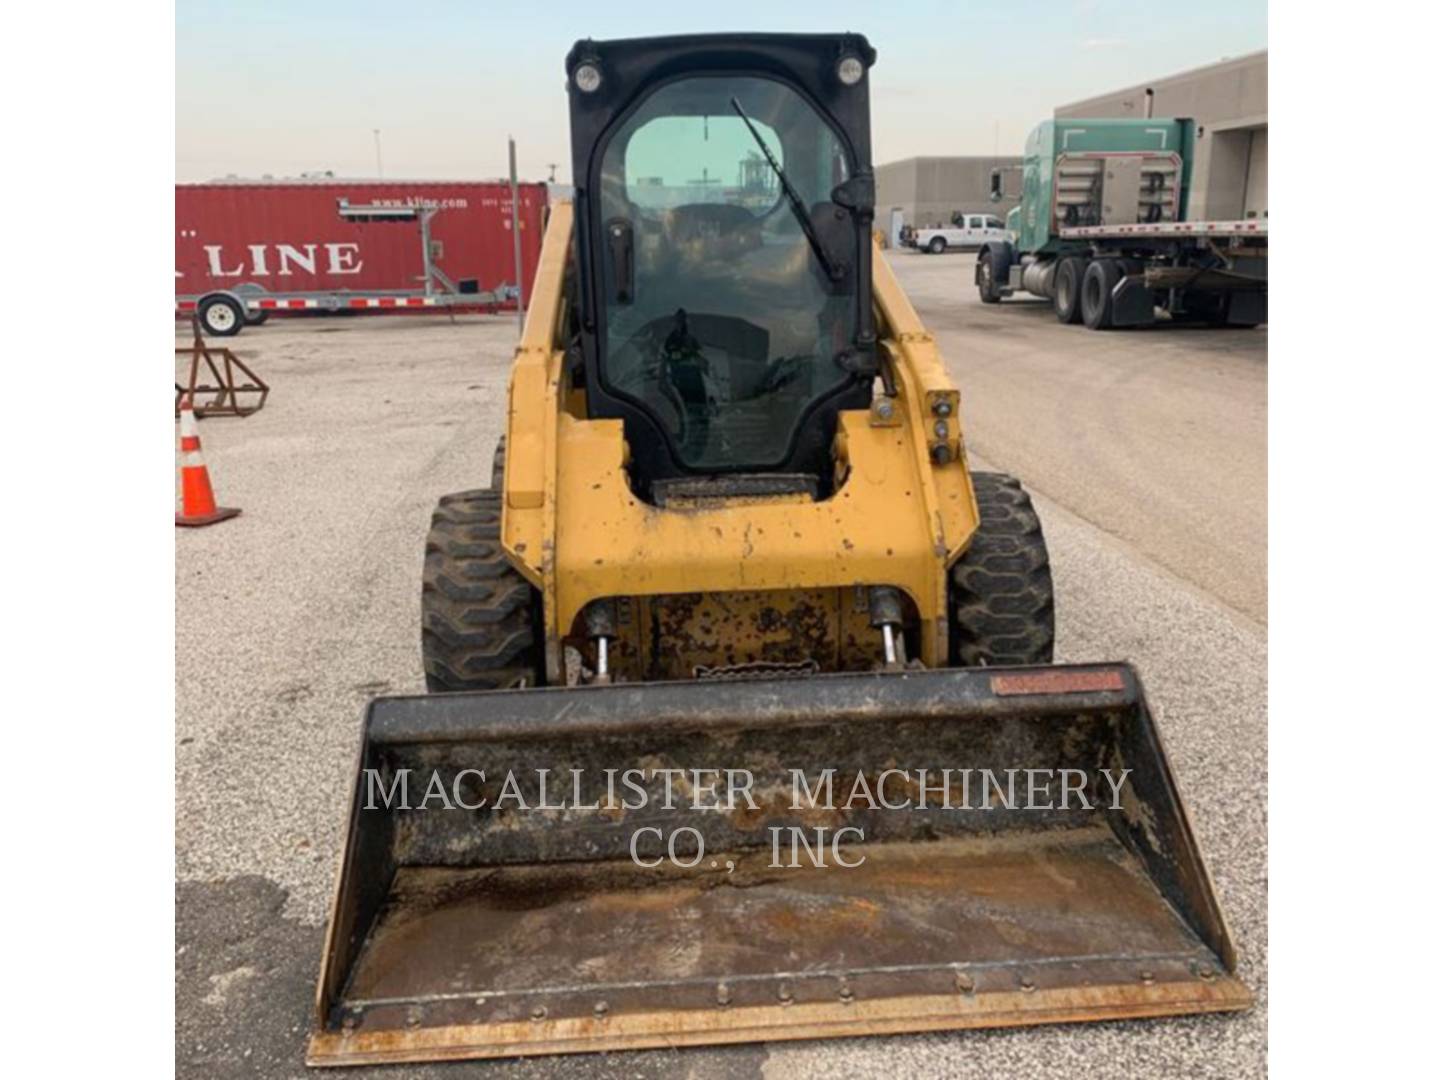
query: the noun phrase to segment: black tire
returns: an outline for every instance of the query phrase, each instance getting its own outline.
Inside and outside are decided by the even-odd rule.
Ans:
[[[978,271],[979,277],[979,296],[982,303],[991,304],[998,304],[1002,298],[995,277],[993,256],[991,252],[985,251],[980,255]]]
[[[1105,258],[1092,261],[1085,271],[1081,285],[1081,313],[1085,326],[1093,330],[1108,329],[1112,326],[1113,312],[1113,290],[1122,278],[1121,269],[1116,259]]]
[[[943,237],[935,236],[927,243],[927,251],[932,254],[943,254],[946,249],[946,241]]]
[[[431,692],[486,690],[540,685],[543,673],[543,632],[540,626],[540,598],[536,590],[508,563],[500,543],[501,497],[497,491],[477,490],[443,496],[433,516],[426,545],[421,604],[421,648],[427,688]]]
[[[505,464],[506,456],[506,434],[499,437],[494,453],[492,467],[492,490],[499,493],[503,490]]]
[[[1073,324],[1080,321],[1082,314],[1080,301],[1083,281],[1086,270],[1086,263],[1084,259],[1074,256],[1068,256],[1060,259],[1055,271],[1053,305],[1057,320],[1063,324]]]
[[[259,310],[255,311],[246,311],[245,320],[247,326],[261,326],[268,320],[270,313],[264,310]]]
[[[1050,664],[1053,659],[1055,616],[1052,576],[1041,523],[1029,497],[1017,480],[1005,474],[977,472],[972,475],[981,521],[971,545],[951,569],[949,589],[951,665],[962,667]]]
[[[232,298],[224,296],[213,296],[203,300],[199,305],[197,312],[200,323],[205,333],[211,336],[222,337],[234,336],[240,332],[246,324],[245,313],[240,303]]]

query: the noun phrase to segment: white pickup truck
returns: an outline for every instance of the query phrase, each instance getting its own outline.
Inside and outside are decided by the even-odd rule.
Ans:
[[[987,243],[1007,239],[1004,222],[995,214],[968,213],[956,212],[952,216],[950,225],[941,227],[923,227],[911,230],[903,242],[923,252],[939,255],[949,249],[977,249]]]

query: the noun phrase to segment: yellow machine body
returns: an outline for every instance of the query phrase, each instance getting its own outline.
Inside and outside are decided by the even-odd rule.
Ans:
[[[565,317],[564,278],[574,222],[572,204],[560,202],[551,211],[530,308],[510,383],[502,536],[509,559],[543,594],[548,682],[563,682],[563,641],[582,634],[575,622],[590,601],[619,600],[614,669],[618,678],[693,677],[696,669],[753,664],[814,664],[818,670],[866,670],[878,655],[879,637],[869,625],[863,589],[873,585],[895,586],[913,603],[919,630],[919,661],[941,667],[947,658],[946,573],[976,530],[978,519],[959,419],[959,393],[945,371],[936,347],[876,246],[873,285],[880,344],[899,393],[869,410],[842,412],[834,444],[837,491],[823,502],[801,495],[704,499],[688,505],[655,507],[634,496],[626,480],[627,451],[621,421],[586,418],[582,390],[569,385],[560,333]],[[668,625],[667,643],[654,638],[655,626]]]

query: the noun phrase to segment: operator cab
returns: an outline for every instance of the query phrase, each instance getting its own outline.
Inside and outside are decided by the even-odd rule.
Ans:
[[[631,451],[631,481],[638,493],[653,500],[666,484],[713,477],[729,491],[743,491],[746,476],[774,491],[778,473],[823,498],[832,482],[832,445],[839,410],[868,408],[877,369],[870,291],[870,235],[874,203],[868,124],[868,74],[875,52],[859,35],[718,35],[576,44],[567,58],[577,205],[578,287],[586,291],[580,340],[589,415],[622,419]]]

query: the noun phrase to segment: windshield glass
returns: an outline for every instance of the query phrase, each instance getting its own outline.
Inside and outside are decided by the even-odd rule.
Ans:
[[[855,228],[837,229],[831,190],[850,175],[847,155],[840,137],[802,96],[782,83],[758,76],[684,78],[657,89],[622,125],[607,145],[601,167],[601,276],[605,299],[604,378],[610,389],[641,401],[670,431],[682,463],[695,469],[762,467],[782,462],[798,422],[809,403],[850,377],[835,359],[853,343],[857,311],[854,274],[830,278],[799,220],[803,213],[822,237],[828,261],[855,265]],[[793,206],[758,141],[762,141],[798,197]]]

